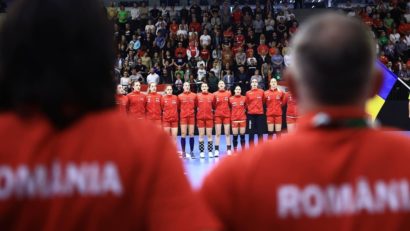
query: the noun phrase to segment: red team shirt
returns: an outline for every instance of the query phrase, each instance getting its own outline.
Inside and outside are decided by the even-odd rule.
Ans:
[[[237,95],[230,97],[229,101],[231,108],[231,120],[234,121],[246,121],[246,97],[241,95],[239,96],[235,96]]]
[[[177,156],[176,149],[170,137],[155,126],[140,121],[130,120],[115,109],[85,115],[70,128],[58,131],[45,119],[39,116],[24,120],[12,113],[0,113],[0,183],[0,230],[42,230],[46,231],[91,230],[139,230],[162,231],[196,231],[202,228],[207,230],[217,228],[217,224],[191,190],[188,182],[183,173],[183,168]]]
[[[209,60],[210,58],[210,53],[208,49],[203,48],[200,52],[200,57],[204,60]]]
[[[267,111],[266,112],[266,116],[282,116],[282,107],[284,99],[284,93],[281,91],[277,89],[273,90],[270,89],[270,90],[265,91],[264,95],[266,104]]]
[[[213,120],[213,109],[215,101],[215,98],[213,94],[209,93],[198,93],[197,96],[197,119],[200,120]]]
[[[127,96],[126,95],[118,94],[116,96],[116,101],[117,107],[120,112],[124,114],[128,114],[129,108],[129,100]]]
[[[194,118],[195,114],[196,100],[197,97],[195,93],[190,92],[188,93],[184,92],[179,95],[178,96],[179,101],[180,105],[180,118]]]
[[[287,104],[287,109],[286,116],[291,117],[296,117],[298,116],[297,109],[297,103],[295,98],[294,98],[290,92],[287,92],[286,94],[285,92],[284,103]]]
[[[146,95],[143,93],[134,91],[134,92],[131,93],[127,95],[127,96],[129,100],[129,114],[138,119],[142,119],[145,118],[146,102]]]
[[[220,117],[229,118],[230,116],[229,98],[231,97],[231,92],[229,91],[224,90],[222,91],[218,91],[214,93],[215,99],[215,117]]]
[[[147,115],[147,119],[156,121],[160,121],[161,119],[161,95],[156,92],[152,92],[148,94],[147,95],[147,102],[146,107]]]
[[[263,106],[264,96],[264,91],[260,89],[251,89],[253,90],[249,90],[246,94],[246,102],[248,114],[263,114],[264,112]]]
[[[382,230],[410,230],[410,167],[410,139],[401,134],[382,131],[371,128],[317,128],[313,124],[316,113],[310,113],[300,119],[298,131],[287,135],[278,141],[266,142],[243,154],[224,159],[208,176],[204,182],[201,194],[210,207],[223,223],[227,230],[247,231],[251,230],[266,231],[276,230],[280,231],[291,230],[297,231],[314,230],[361,230],[365,231]],[[322,110],[333,119],[354,118],[367,118],[363,109],[339,108]]]
[[[177,122],[178,120],[178,97],[174,95],[166,95],[161,98],[161,107],[163,111],[163,118],[162,118],[164,122]]]

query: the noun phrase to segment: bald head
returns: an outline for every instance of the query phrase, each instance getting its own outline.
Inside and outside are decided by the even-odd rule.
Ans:
[[[297,88],[304,88],[311,100],[323,105],[348,105],[354,103],[364,92],[368,92],[367,88],[373,73],[375,60],[375,46],[369,32],[368,28],[358,20],[342,15],[334,13],[329,13],[315,17],[308,21],[301,28],[296,35],[292,43],[293,51],[292,55],[293,61],[293,67],[292,67],[294,78],[298,84]]]

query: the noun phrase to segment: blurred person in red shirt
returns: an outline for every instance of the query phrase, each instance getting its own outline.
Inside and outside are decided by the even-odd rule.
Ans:
[[[186,81],[183,85],[183,90],[184,92],[178,95],[180,114],[181,138],[181,146],[183,154],[183,157],[195,159],[195,154],[193,153],[194,147],[195,115],[195,110],[197,103],[197,98],[196,94],[191,92],[190,87],[190,83]],[[190,152],[186,152],[186,139],[187,133],[189,136]]]
[[[115,85],[113,80],[114,52],[112,29],[101,2],[97,0],[56,1],[52,0],[15,0],[0,31],[0,180],[0,226],[2,230],[84,230],[201,231],[216,229],[218,225],[205,206],[191,190],[171,139],[162,131],[149,123],[131,120],[116,109],[115,96]],[[56,47],[61,47],[58,52],[65,60],[49,58],[55,55]]]
[[[260,231],[278,230],[410,230],[409,200],[410,190],[410,171],[408,167],[410,160],[410,139],[403,134],[390,132],[374,127],[368,119],[365,109],[366,102],[378,93],[383,81],[381,70],[377,69],[376,60],[376,47],[367,27],[357,19],[334,13],[329,13],[310,18],[301,28],[292,43],[292,64],[285,72],[290,90],[297,99],[300,112],[302,116],[295,131],[279,140],[269,141],[240,155],[227,158],[209,174],[202,187],[201,194],[224,225],[226,230],[256,230]]]
[[[175,141],[175,143],[177,138],[178,132],[178,111],[179,105],[178,98],[177,96],[172,94],[173,93],[173,89],[171,85],[167,85],[165,89],[165,94],[161,99],[161,106],[163,114],[162,117],[162,125],[164,129],[167,133],[171,134]]]
[[[222,129],[223,124],[227,148],[227,155],[231,155],[232,151],[231,150],[230,127],[230,114],[229,99],[231,96],[231,92],[225,89],[225,82],[221,80],[218,83],[218,91],[214,93],[215,99],[215,151],[214,156],[217,157],[219,156],[219,148]]]
[[[138,80],[133,83],[133,92],[127,95],[127,96],[129,100],[129,115],[136,119],[144,119],[145,117],[146,109],[146,105],[147,101],[145,93],[141,93],[141,84]]]
[[[233,138],[233,148],[237,150],[238,146],[238,134],[240,137],[241,148],[244,149],[245,147],[245,143],[246,121],[246,97],[242,95],[242,90],[240,86],[239,85],[235,87],[234,92],[234,96],[229,97],[229,102],[231,109],[231,122]]]
[[[264,109],[263,104],[264,106],[264,91],[258,88],[258,83],[257,79],[251,79],[251,89],[246,94],[246,104],[248,116],[249,140],[250,145],[255,145],[255,139],[254,135],[257,134],[258,136],[258,143],[262,142],[263,129],[265,122],[263,119]]]
[[[205,150],[204,138],[205,134],[207,137],[208,151],[208,155],[210,158],[214,157],[213,152],[212,154],[213,149],[212,132],[214,125],[213,116],[213,112],[215,101],[214,95],[208,92],[209,87],[207,83],[201,83],[201,92],[197,94],[197,112],[196,116],[197,120],[197,124],[199,135],[199,140],[200,158],[205,158],[204,150]]]
[[[268,133],[272,138],[273,140],[275,133],[278,139],[281,135],[282,121],[282,113],[283,115],[282,109],[284,98],[284,92],[278,89],[277,80],[273,78],[270,81],[270,89],[266,91],[265,90],[264,97],[266,105],[266,115],[267,119]]]

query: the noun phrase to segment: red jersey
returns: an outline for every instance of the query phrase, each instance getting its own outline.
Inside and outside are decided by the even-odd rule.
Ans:
[[[242,48],[242,45],[240,44],[236,44],[232,47],[232,52],[234,57],[237,53],[238,53],[240,48]]]
[[[242,18],[242,11],[240,10],[235,10],[232,14],[233,21],[236,23],[241,22]]]
[[[202,27],[200,23],[198,22],[191,22],[189,28],[191,32],[192,27],[193,28],[195,32],[199,33],[201,31],[201,27]]]
[[[118,110],[124,114],[128,114],[129,110],[129,100],[127,96],[128,95],[117,94],[116,97],[116,102]]]
[[[28,119],[23,119],[12,113],[0,113],[0,164],[0,177],[1,181],[0,194],[0,226],[2,230],[41,230],[48,231],[57,230],[61,231],[76,230],[134,230],[171,231],[176,230],[193,231],[199,228],[212,230],[216,228],[214,220],[192,191],[184,175],[181,163],[177,156],[176,148],[169,136],[155,126],[143,122],[128,119],[115,110],[106,110],[85,115],[69,128],[61,130],[53,128],[47,119],[39,116]],[[184,218],[189,216],[189,222]]]
[[[247,231],[251,230],[266,231],[277,230],[281,231],[288,230],[298,231],[311,230],[360,230],[364,231],[375,230],[410,230],[409,200],[410,196],[410,170],[408,166],[410,159],[410,138],[401,134],[363,127],[320,128],[314,126],[314,119],[318,114],[312,113],[301,118],[296,132],[289,134],[274,142],[266,142],[231,158],[227,158],[216,166],[204,182],[201,194],[210,207],[223,223],[227,230]],[[364,110],[359,108],[357,112],[341,109],[332,111],[322,110],[333,119],[366,118]]]
[[[220,117],[225,117],[229,118],[230,116],[229,97],[231,97],[231,92],[226,90],[222,90],[224,91],[218,91],[214,93],[215,99],[215,116]]]
[[[161,120],[161,95],[156,92],[152,92],[152,93],[147,94],[147,101],[146,108],[147,114],[146,112],[147,118],[147,119],[152,120]]]
[[[400,24],[398,28],[398,32],[402,34],[406,34],[409,30],[410,32],[410,24],[408,23],[404,23]]]
[[[196,99],[197,97],[195,93],[189,92],[188,93],[184,92],[178,96],[179,103],[180,107],[180,118],[187,118],[194,117],[195,115]]]
[[[260,89],[251,89],[253,90],[249,90],[246,94],[246,103],[248,114],[263,114],[264,112],[263,104],[264,98],[264,91]]]
[[[144,118],[145,118],[146,108],[146,96],[145,94],[140,92],[135,91],[127,95],[129,100],[129,114],[139,119]]]
[[[236,43],[241,45],[242,46],[245,40],[245,36],[241,34],[240,35],[236,35],[235,37],[235,41]]]
[[[230,97],[229,101],[231,108],[231,120],[234,121],[246,121],[246,97],[241,95],[239,96],[235,96],[237,95]]]
[[[178,121],[178,97],[174,95],[166,95],[161,98],[161,107],[163,111],[163,121],[168,122],[173,122]]]
[[[213,118],[213,109],[215,101],[215,98],[213,94],[209,93],[198,93],[197,96],[197,119],[206,120],[212,120]]]
[[[297,109],[297,103],[295,97],[294,98],[290,92],[287,92],[286,94],[285,92],[284,103],[287,104],[287,110],[286,115],[291,117],[295,117],[298,116]]]
[[[170,24],[170,31],[174,34],[178,33],[177,32],[179,27],[177,23],[174,23]]]
[[[281,91],[277,89],[275,90],[269,90],[265,91],[264,95],[267,109],[266,114],[268,116],[281,116],[282,114],[282,107],[284,99],[284,93]]]
[[[197,57],[195,56],[200,55],[196,53],[199,52],[196,46],[192,45],[194,46],[189,46],[189,48],[188,48],[190,52],[192,58],[193,57]]]
[[[210,58],[210,54],[209,50],[204,48],[204,50],[203,48],[200,52],[200,57],[204,60],[209,60]]]
[[[177,47],[175,50],[175,57],[178,57],[178,54],[181,53],[183,58],[185,58],[187,55],[187,49],[183,47]]]

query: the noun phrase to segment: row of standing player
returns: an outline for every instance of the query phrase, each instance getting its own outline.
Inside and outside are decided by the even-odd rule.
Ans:
[[[195,158],[194,149],[194,138],[195,118],[199,134],[199,143],[200,157],[205,158],[205,150],[204,139],[206,134],[208,141],[208,157],[218,157],[221,132],[223,127],[226,138],[227,152],[229,156],[232,152],[230,132],[232,126],[233,139],[232,141],[234,150],[238,148],[238,142],[240,137],[241,148],[245,148],[245,137],[247,117],[250,134],[250,143],[254,144],[254,133],[261,139],[263,123],[262,116],[266,114],[266,121],[269,135],[280,137],[282,122],[282,106],[287,104],[286,119],[288,130],[293,130],[297,117],[296,102],[290,92],[285,93],[278,89],[277,81],[273,78],[270,82],[270,89],[266,91],[259,89],[257,80],[251,81],[251,89],[243,97],[241,87],[236,85],[233,97],[230,91],[225,90],[225,84],[222,80],[218,84],[219,90],[213,94],[208,92],[208,86],[205,82],[201,86],[201,92],[197,94],[191,92],[189,83],[183,83],[184,92],[178,96],[172,94],[172,86],[166,86],[165,95],[158,94],[156,90],[156,83],[150,83],[147,94],[141,92],[141,85],[138,81],[133,84],[133,92],[127,95],[120,84],[118,87],[117,102],[120,110],[136,119],[148,119],[163,127],[165,131],[169,133],[176,139],[178,132],[178,121],[181,127],[181,146],[184,158]],[[215,125],[215,150],[213,154],[212,131]],[[185,151],[187,136],[189,136],[190,153]],[[263,106],[266,105],[266,113]]]

